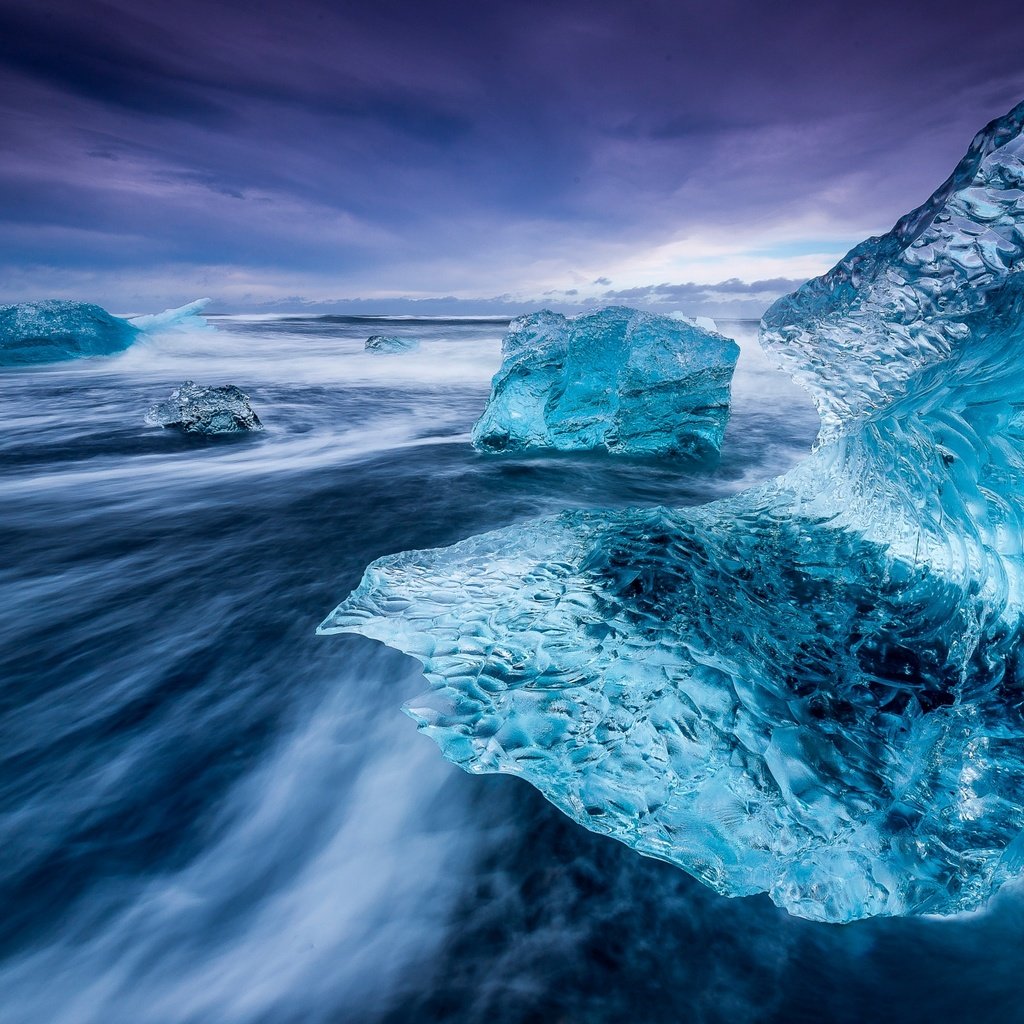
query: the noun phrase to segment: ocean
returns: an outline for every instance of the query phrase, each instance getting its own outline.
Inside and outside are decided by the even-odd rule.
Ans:
[[[277,315],[210,317],[214,331],[153,336],[118,356],[0,372],[0,1019],[6,1024],[305,1024],[344,1022],[651,1022],[1024,1020],[1018,985],[1024,966],[1024,893],[1004,892],[986,911],[953,919],[915,918],[823,926],[791,917],[764,897],[720,898],[680,871],[576,826],[518,778],[468,775],[447,763],[400,709],[425,686],[414,661],[358,636],[315,636],[316,627],[380,554],[437,545],[567,508],[697,504],[723,497],[789,469],[812,445],[818,420],[807,396],[768,364],[756,344],[756,322],[720,322],[742,344],[730,423],[718,464],[698,466],[587,455],[483,456],[467,441],[498,365],[505,320]],[[236,384],[248,393],[267,430],[238,440],[198,441],[143,424],[145,411],[185,380]],[[363,352],[368,334],[417,337],[421,349],[396,355]]]

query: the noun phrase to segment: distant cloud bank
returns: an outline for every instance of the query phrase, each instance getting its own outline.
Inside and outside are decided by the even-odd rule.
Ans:
[[[758,318],[774,300],[800,286],[804,279],[778,278],[748,282],[733,278],[712,284],[684,283],[664,283],[620,289],[549,291],[535,298],[507,294],[489,297],[429,296],[403,296],[362,298],[310,299],[297,294],[258,303],[243,303],[229,310],[230,304],[221,303],[223,311],[317,313],[457,315],[515,315],[545,307],[569,312],[602,305],[625,305],[664,311],[679,309],[692,314],[734,318]],[[609,284],[608,279],[600,279],[594,283]]]

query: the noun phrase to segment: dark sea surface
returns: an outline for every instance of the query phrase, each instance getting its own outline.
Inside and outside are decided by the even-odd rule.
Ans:
[[[379,554],[437,545],[564,508],[704,503],[785,471],[810,448],[818,421],[805,395],[766,365],[750,322],[722,322],[743,348],[721,462],[699,467],[591,456],[485,457],[469,448],[468,430],[484,406],[505,323],[489,320],[277,316],[213,318],[217,331],[152,338],[116,357],[0,372],[0,1017],[3,1024],[315,1024],[319,1022],[555,1022],[1024,1021],[1024,894],[1004,893],[984,912],[952,919],[876,920],[838,927],[794,919],[760,896],[729,901],[677,870],[572,824],[520,779],[466,774],[448,764],[399,708],[425,687],[414,661],[359,637],[317,637],[313,630]],[[193,441],[142,423],[145,411],[185,378],[247,390],[267,430],[235,441]],[[394,355],[363,353],[364,338],[381,333],[418,337],[419,351]]]

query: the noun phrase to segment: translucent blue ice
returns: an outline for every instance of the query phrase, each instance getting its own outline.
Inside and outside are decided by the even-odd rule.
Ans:
[[[719,451],[728,418],[731,377],[740,351],[736,343],[680,318],[662,316],[623,307],[612,307],[570,318],[547,310],[513,320],[503,342],[503,364],[494,378],[487,407],[473,429],[472,443],[486,453],[548,448],[567,450],[604,449],[616,453],[682,456],[699,459]]]
[[[525,777],[574,820],[685,869],[726,896],[762,892],[797,915],[827,921],[972,909],[1024,869],[1024,653],[1021,646],[1024,491],[1024,194],[1024,104],[982,131],[948,182],[888,234],[860,244],[832,271],[777,303],[763,318],[762,340],[816,396],[824,425],[816,450],[791,473],[733,498],[699,508],[570,513],[469,539],[448,549],[399,554],[373,562],[359,587],[320,627],[372,636],[421,660],[432,690],[407,709],[448,758],[471,772],[507,772]]]
[[[364,347],[365,351],[394,354],[419,349],[419,342],[415,339],[392,336],[375,335],[367,338]]]
[[[972,341],[965,317],[986,305],[990,296],[1021,264],[1021,233],[1024,222],[1022,104],[980,132],[947,181],[920,207],[903,217],[888,234],[861,242],[833,269],[777,302],[763,317],[762,344],[813,394],[822,418],[822,440],[841,432],[845,422],[880,408],[905,389],[910,378],[925,366],[947,358]]]
[[[175,327],[196,325],[200,322],[197,314],[209,300],[201,299],[186,306],[128,320],[111,314],[94,304],[60,300],[49,300],[0,306],[0,366],[47,363],[88,356],[111,355],[128,349],[143,332],[153,333]]]
[[[242,433],[263,430],[262,423],[250,403],[249,396],[234,385],[212,386],[199,385],[191,381],[186,381],[173,391],[167,400],[152,407],[146,415],[146,423],[176,429],[185,434],[210,436]]]
[[[212,329],[206,320],[200,315],[211,299],[205,296],[183,306],[167,309],[160,313],[131,317],[132,325],[149,334],[153,334],[165,331],[184,330],[191,331]]]
[[[717,333],[721,333],[715,320],[706,316],[692,316],[677,310],[670,313],[669,316],[673,318],[686,321],[707,331]]]
[[[14,365],[53,362],[84,356],[107,355],[122,351],[130,346],[139,334],[139,329],[126,320],[112,315],[97,305],[59,300],[47,300],[39,302],[0,306],[0,365]]]

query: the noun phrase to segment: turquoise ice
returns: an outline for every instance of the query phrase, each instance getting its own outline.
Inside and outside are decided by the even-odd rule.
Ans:
[[[49,300],[0,306],[0,366],[39,364],[91,356],[113,355],[127,349],[144,333],[152,333],[189,324],[206,326],[198,320],[198,313],[210,300],[201,299],[185,306],[160,313],[130,319],[114,316],[98,305],[64,300]]]
[[[503,341],[502,366],[494,378],[487,407],[471,433],[474,446],[485,453],[537,449],[586,450],[605,449],[614,453],[679,456],[700,459],[719,452],[729,413],[730,383],[740,349],[735,342],[680,318],[663,316],[624,307],[611,307],[571,318],[547,310],[514,319]]]
[[[815,396],[823,421],[816,451],[786,476],[704,508],[575,512],[468,539],[450,548],[393,555],[372,563],[357,590],[322,624],[322,632],[358,632],[419,658],[431,688],[407,710],[450,760],[470,771],[519,774],[584,826],[679,866],[727,896],[763,892],[796,915],[836,923],[874,915],[945,914],[976,908],[1024,869],[1024,658],[1021,645],[1024,491],[1024,148],[1024,104],[981,132],[947,183],[888,234],[862,243],[831,271],[775,304],[762,321],[762,341]]]
[[[413,351],[419,348],[419,342],[415,339],[394,336],[374,335],[368,337],[364,345],[364,350],[369,352],[395,354],[404,352]]]

